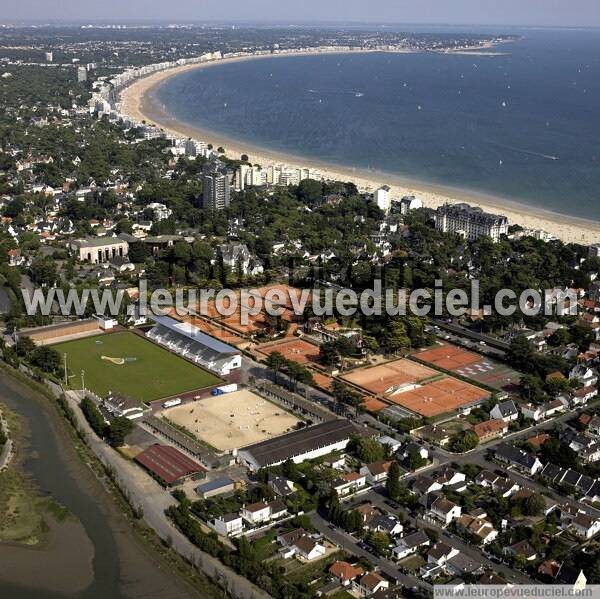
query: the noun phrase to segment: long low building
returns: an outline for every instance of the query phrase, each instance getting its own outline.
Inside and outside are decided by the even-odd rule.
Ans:
[[[290,459],[297,463],[324,455],[336,450],[344,450],[352,436],[365,435],[365,430],[360,428],[347,419],[326,422],[249,446],[239,450],[237,454],[237,462],[256,472],[261,468],[280,464]]]
[[[30,329],[24,329],[18,332],[21,337],[28,336],[37,345],[48,345],[64,341],[87,336],[97,335],[103,332],[97,319],[91,318],[92,319],[77,320],[64,322]]]
[[[183,452],[210,469],[214,469],[223,465],[216,454],[211,450],[195,441],[189,436],[183,433],[165,421],[152,415],[147,415],[144,419],[143,424],[150,429],[153,434],[163,438]]]
[[[241,351],[204,333],[198,328],[189,323],[176,320],[168,316],[157,316],[149,315],[155,323],[154,327],[146,334],[148,338],[178,354],[222,376],[226,376],[233,370],[241,367],[242,360]]]
[[[133,458],[137,463],[141,465],[165,487],[175,486],[182,483],[187,477],[197,477],[202,475],[206,470],[198,464],[172,446],[164,445],[154,444],[143,451]]]

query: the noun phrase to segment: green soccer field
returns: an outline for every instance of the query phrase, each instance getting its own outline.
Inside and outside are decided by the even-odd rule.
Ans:
[[[84,338],[58,344],[53,346],[61,355],[66,354],[69,383],[72,388],[81,389],[81,370],[85,371],[85,387],[103,398],[110,391],[119,393],[141,401],[147,402],[211,386],[221,382],[218,377],[203,369],[192,364],[134,333],[128,332],[121,332]]]

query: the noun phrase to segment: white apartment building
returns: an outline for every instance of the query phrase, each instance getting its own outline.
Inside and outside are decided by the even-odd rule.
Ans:
[[[374,197],[374,201],[379,208],[385,212],[388,212],[391,206],[391,190],[389,186],[385,185],[375,191],[373,195]]]
[[[499,241],[501,234],[508,234],[508,220],[506,216],[493,214],[484,212],[481,208],[471,206],[465,203],[460,203],[456,204],[445,204],[436,210],[435,218],[436,228],[440,231],[454,233],[458,234],[469,240],[474,240],[482,236],[487,236],[491,237],[493,241]]]

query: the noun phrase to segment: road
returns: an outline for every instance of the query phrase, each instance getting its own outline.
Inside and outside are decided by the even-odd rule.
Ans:
[[[67,397],[77,419],[80,429],[84,431],[88,445],[101,462],[111,468],[116,480],[132,504],[138,508],[142,507],[144,519],[160,538],[169,543],[173,549],[209,576],[227,588],[229,593],[241,599],[266,599],[270,597],[246,579],[225,566],[217,559],[201,551],[186,538],[171,522],[164,513],[169,506],[175,504],[176,500],[155,481],[131,461],[125,459],[94,434],[79,407],[79,402],[75,392],[68,392]]]
[[[415,528],[425,528],[434,529],[440,536],[440,540],[460,550],[460,552],[472,559],[482,564],[491,570],[501,573],[505,579],[514,583],[525,584],[533,584],[533,581],[528,577],[502,564],[498,564],[490,560],[483,554],[479,548],[466,543],[459,537],[451,533],[432,522],[411,516],[401,509],[397,509],[385,503],[386,499],[385,492],[381,487],[377,488],[373,488],[367,493],[361,496],[361,501],[367,500],[380,509],[391,513],[406,520]]]
[[[455,334],[462,338],[468,338],[479,342],[483,341],[486,345],[506,353],[510,349],[510,344],[490,335],[475,332],[463,326],[437,319],[431,319],[432,323],[440,328]]]
[[[317,513],[313,511],[310,515],[311,522],[316,530],[332,541],[345,551],[354,555],[365,559],[376,566],[387,576],[398,583],[410,588],[417,586],[429,590],[433,589],[431,585],[414,576],[406,575],[400,572],[397,565],[390,561],[380,557],[361,548],[358,544],[357,539],[348,533],[338,528],[331,528],[331,524]]]

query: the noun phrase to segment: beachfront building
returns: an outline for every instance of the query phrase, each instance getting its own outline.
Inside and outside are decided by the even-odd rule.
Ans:
[[[204,169],[202,178],[203,186],[203,200],[202,207],[220,210],[229,206],[230,198],[230,176],[225,165],[222,161],[216,159],[209,162]]]
[[[400,214],[404,215],[408,214],[412,210],[419,209],[423,207],[422,200],[413,196],[404,196],[400,201]]]
[[[445,204],[437,208],[435,216],[436,227],[439,231],[459,234],[469,240],[474,240],[482,236],[489,236],[495,241],[499,240],[501,235],[508,233],[508,220],[506,216],[493,214],[485,212],[480,207],[473,207],[465,203],[457,204]]]
[[[262,186],[267,184],[267,170],[257,165],[251,166],[247,164],[241,164],[236,172],[236,188],[240,190],[244,190],[246,186]]]
[[[306,179],[321,180],[322,178],[320,171],[310,168],[298,168],[285,165],[269,165],[265,171],[266,183],[270,185],[283,185],[281,186],[296,185]]]
[[[388,185],[384,185],[375,191],[373,195],[374,199],[374,203],[382,210],[385,212],[388,212],[391,206],[391,189]]]

